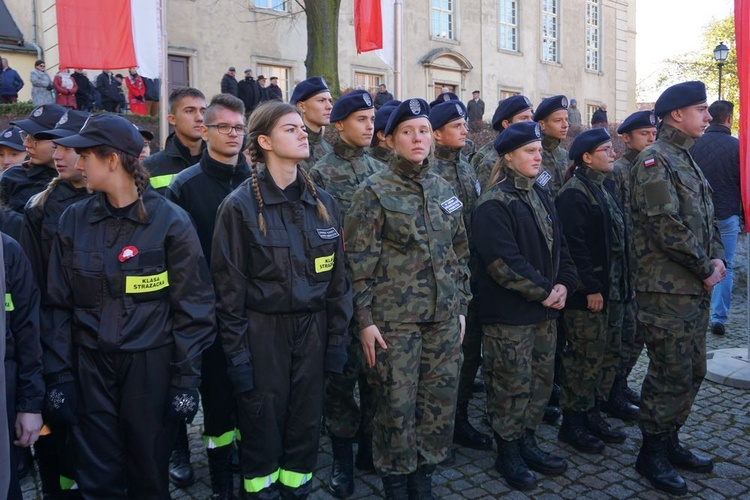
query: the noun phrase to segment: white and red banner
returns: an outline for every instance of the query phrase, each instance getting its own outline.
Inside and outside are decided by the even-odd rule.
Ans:
[[[739,130],[740,152],[741,186],[746,231],[750,233],[750,91],[750,0],[735,0],[735,28],[737,71],[739,83]]]

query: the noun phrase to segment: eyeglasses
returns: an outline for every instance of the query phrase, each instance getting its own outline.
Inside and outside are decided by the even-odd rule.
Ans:
[[[605,154],[609,155],[613,153],[614,153],[614,147],[612,146],[607,146],[609,147],[599,148],[594,150],[594,152],[605,152]]]
[[[227,124],[209,124],[205,127],[212,127],[216,128],[219,133],[225,135],[230,135],[232,130],[238,135],[245,135],[245,129],[244,125],[238,125],[234,126]]]
[[[24,131],[20,131],[19,135],[22,140],[22,142],[28,142],[31,146],[32,147],[36,146],[38,142],[39,141],[34,138],[34,136]]]

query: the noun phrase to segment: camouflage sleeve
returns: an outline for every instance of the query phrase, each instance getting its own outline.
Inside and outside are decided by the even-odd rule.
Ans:
[[[309,174],[314,184],[319,187],[325,190],[326,186],[322,175],[319,168],[317,164],[309,170]]]
[[[456,285],[461,295],[459,314],[466,316],[468,309],[468,305],[472,297],[470,282],[471,278],[469,267],[470,252],[469,247],[469,243],[463,217],[458,217],[459,224],[452,241],[454,251],[457,257],[459,265],[459,281]]]
[[[495,162],[489,161],[481,161],[476,167],[476,176],[479,182],[481,187],[481,191],[486,191],[490,187],[489,183],[491,175]]]
[[[590,229],[589,227],[591,204],[584,193],[578,189],[570,189],[566,188],[558,196],[555,201],[556,207],[562,226],[565,241],[575,266],[577,274],[583,286],[582,293],[588,294],[604,293],[604,285],[597,277],[595,272],[591,254],[587,241],[587,235]]]
[[[721,237],[721,233],[718,225],[718,221],[716,217],[714,217],[713,222],[713,232],[711,244],[710,259],[721,259],[726,266],[727,262],[725,254],[725,249]]]
[[[534,266],[529,262],[518,245],[513,228],[513,217],[508,207],[497,201],[486,201],[477,208],[473,221],[473,232],[477,251],[481,260],[486,266],[485,270],[497,283],[506,288],[518,293],[530,302],[540,302],[545,300],[550,294],[553,284],[538,272]]]
[[[687,269],[702,281],[713,273],[713,265],[701,246],[697,237],[683,221],[680,214],[680,199],[670,176],[667,162],[661,156],[655,155],[644,160],[636,162],[632,169],[632,189],[633,209],[641,214],[645,229],[652,243],[669,258]],[[650,165],[646,166],[647,161]]]
[[[381,239],[384,217],[378,198],[368,186],[364,185],[359,187],[353,196],[350,209],[345,218],[344,228],[347,269],[352,282],[354,317],[358,330],[362,329],[374,324],[371,312],[374,277],[375,270],[381,257],[382,244]]]

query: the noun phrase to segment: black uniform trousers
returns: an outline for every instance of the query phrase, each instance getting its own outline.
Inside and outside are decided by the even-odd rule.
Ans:
[[[5,391],[6,398],[7,420],[9,432],[10,469],[9,473],[10,483],[7,495],[7,500],[21,500],[22,498],[18,475],[18,466],[21,449],[13,444],[16,435],[15,430],[16,408],[17,365],[15,359],[6,359],[4,363],[6,392]],[[4,498],[1,491],[0,498]]]
[[[236,402],[233,392],[232,385],[227,373],[227,362],[219,336],[202,354],[201,383],[199,388],[201,396],[204,419],[203,430],[205,444],[210,449],[218,448],[231,445],[233,441],[236,427]]]

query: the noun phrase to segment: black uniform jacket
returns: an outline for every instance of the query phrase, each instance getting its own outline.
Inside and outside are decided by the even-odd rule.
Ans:
[[[187,213],[149,188],[142,196],[148,216],[145,222],[138,221],[138,203],[119,211],[110,207],[102,193],[69,207],[62,215],[51,253],[48,274],[48,293],[52,308],[52,330],[43,334],[48,382],[64,381],[70,379],[72,344],[101,352],[140,352],[174,343],[171,386],[179,388],[197,388],[200,381],[201,352],[213,342],[215,323],[213,287],[194,227]]]
[[[252,179],[247,180],[228,196],[219,208],[213,240],[211,268],[216,284],[217,300],[217,317],[223,344],[230,366],[246,364],[251,358],[244,336],[252,334],[253,325],[249,324],[247,310],[266,314],[285,314],[326,312],[329,345],[344,342],[352,311],[351,284],[346,276],[340,211],[333,198],[322,189],[317,189],[318,196],[329,212],[330,221],[326,222],[318,216],[315,201],[300,172],[296,180],[301,185],[301,198],[291,203],[277,186],[268,172],[264,169],[259,171],[258,184],[264,204],[262,212],[266,222],[265,235],[260,230],[258,224],[259,209],[252,187]]]
[[[166,141],[164,149],[150,156],[143,161],[143,166],[149,171],[150,177],[150,184],[158,193],[162,194],[175,175],[190,166],[199,163],[202,153],[196,157],[191,156],[189,149],[180,142],[175,133],[171,133]],[[205,150],[205,141],[202,148]]]
[[[53,165],[32,165],[27,161],[21,164],[10,167],[0,177],[0,200],[6,206],[17,212],[22,213],[29,198],[45,189],[51,180],[59,175]]]

